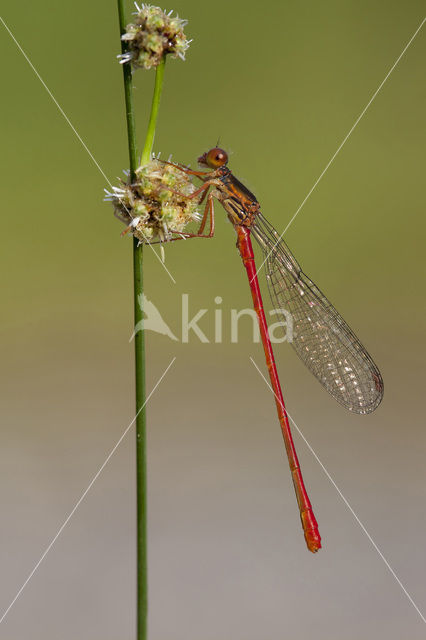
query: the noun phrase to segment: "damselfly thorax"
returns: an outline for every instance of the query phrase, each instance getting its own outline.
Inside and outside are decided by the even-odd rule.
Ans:
[[[254,194],[247,189],[232,173],[230,169],[226,166],[222,166],[208,174],[203,181],[214,187],[211,193],[222,205],[227,213],[230,220],[234,225],[242,225],[247,227],[251,227],[261,207]]]

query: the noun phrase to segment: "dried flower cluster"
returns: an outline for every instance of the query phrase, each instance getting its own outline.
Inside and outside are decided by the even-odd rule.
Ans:
[[[188,23],[178,17],[171,17],[172,11],[167,14],[158,7],[147,5],[138,6],[135,2],[137,10],[134,22],[128,25],[125,32],[122,36],[122,40],[128,42],[128,51],[118,56],[121,63],[131,62],[134,68],[150,69],[159,65],[164,56],[168,54],[184,59],[185,53],[190,44],[182,28]]]
[[[171,239],[172,235],[182,233],[186,225],[193,220],[199,220],[200,216],[197,211],[198,200],[188,198],[196,189],[189,176],[172,165],[154,159],[149,163],[136,171],[136,179],[134,183],[130,184],[123,181],[120,187],[113,187],[112,193],[107,192],[106,199],[113,203],[115,215],[127,225],[134,236],[142,243],[163,242]]]

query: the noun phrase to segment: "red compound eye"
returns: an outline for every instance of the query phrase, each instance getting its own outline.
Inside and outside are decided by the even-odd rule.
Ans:
[[[228,159],[228,154],[222,149],[217,147],[210,150],[198,159],[199,163],[214,169],[219,167],[227,163]]]

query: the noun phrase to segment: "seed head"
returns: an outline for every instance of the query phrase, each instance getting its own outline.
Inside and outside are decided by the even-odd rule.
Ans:
[[[188,22],[172,15],[172,11],[166,13],[158,7],[144,4],[139,7],[135,2],[136,10],[134,22],[128,25],[121,39],[128,43],[128,51],[118,56],[120,63],[130,62],[134,68],[150,69],[159,65],[164,56],[171,54],[174,58],[179,57],[184,60],[186,51],[190,43],[185,36],[183,28]]]
[[[106,199],[113,203],[115,215],[127,225],[133,234],[141,243],[162,242],[170,240],[174,233],[182,233],[187,223],[200,218],[197,209],[197,200],[188,198],[196,189],[189,176],[172,165],[154,159],[149,163],[136,170],[136,179],[132,184],[122,181],[119,187],[113,187],[112,193],[106,192]]]

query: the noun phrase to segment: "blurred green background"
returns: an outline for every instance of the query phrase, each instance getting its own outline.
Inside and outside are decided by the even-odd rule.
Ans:
[[[265,371],[261,347],[252,342],[249,322],[233,345],[225,323],[224,344],[201,344],[194,335],[187,345],[150,332],[147,336],[148,392],[174,356],[176,361],[148,405],[150,581],[150,639],[155,640],[245,640],[282,638],[330,640],[422,638],[424,623],[299,436],[294,435],[325,545],[315,557],[306,552],[272,397],[248,356]],[[2,507],[0,613],[4,611],[133,417],[133,382],[131,242],[119,237],[122,227],[102,198],[106,182],[4,28],[0,42],[3,65],[2,120],[1,384],[2,412],[0,503]],[[422,29],[287,232],[286,239],[305,270],[326,293],[373,354],[385,379],[385,400],[376,413],[366,417],[352,416],[330,399],[285,344],[280,350],[279,366],[289,412],[421,610],[426,608],[423,540],[425,535],[424,326],[424,191],[425,33]],[[185,62],[168,61],[155,150],[193,166],[198,155],[219,141],[232,153],[230,167],[255,192],[268,219],[282,231],[423,19],[423,2],[229,2],[181,1],[172,7],[190,21],[186,31],[194,39]],[[130,639],[134,637],[134,434],[131,430],[0,626],[0,639]],[[128,166],[116,8],[115,3],[74,1],[7,5],[2,16],[111,182]],[[251,303],[231,226],[218,206],[216,238],[176,243],[166,248],[166,266],[177,281],[174,285],[151,250],[146,250],[146,293],[179,336],[182,293],[190,293],[190,313],[209,308],[199,326],[213,340],[214,297],[221,296],[224,316]],[[139,72],[135,77],[138,137],[142,145],[154,74]]]

